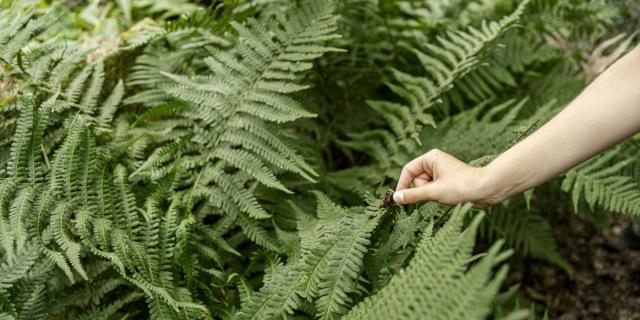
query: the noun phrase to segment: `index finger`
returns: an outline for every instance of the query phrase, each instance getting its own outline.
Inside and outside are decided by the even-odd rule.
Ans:
[[[422,156],[411,161],[405,165],[402,169],[398,183],[395,191],[403,190],[409,188],[412,182],[415,177],[420,175],[425,172],[424,168],[421,162],[422,162]]]

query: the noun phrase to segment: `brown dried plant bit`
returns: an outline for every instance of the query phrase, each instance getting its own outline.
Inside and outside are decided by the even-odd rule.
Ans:
[[[385,193],[382,202],[379,206],[379,208],[386,209],[394,205],[395,203],[393,199],[394,190],[390,189],[388,189]]]

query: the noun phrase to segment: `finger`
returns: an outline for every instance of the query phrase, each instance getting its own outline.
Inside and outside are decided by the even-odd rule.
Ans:
[[[420,177],[415,177],[413,180],[413,184],[417,187],[421,187],[430,182],[432,181],[429,179],[424,178]]]
[[[422,201],[437,201],[437,184],[432,182],[416,188],[406,189],[395,192],[393,197],[395,202],[401,204],[411,204]]]
[[[409,188],[414,178],[423,175],[429,177],[430,172],[430,168],[424,168],[428,166],[428,164],[424,163],[424,155],[411,161],[404,166],[401,172],[399,180],[396,189],[397,191]]]

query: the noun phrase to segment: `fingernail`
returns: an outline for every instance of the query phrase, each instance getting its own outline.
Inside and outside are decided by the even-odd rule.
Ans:
[[[400,203],[400,204],[404,203],[404,193],[403,191],[399,191],[394,193],[393,198],[396,203]]]

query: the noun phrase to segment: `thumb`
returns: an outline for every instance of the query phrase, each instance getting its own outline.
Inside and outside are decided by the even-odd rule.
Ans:
[[[413,204],[420,201],[430,201],[434,200],[437,201],[436,193],[438,188],[437,183],[433,182],[419,187],[401,190],[394,193],[393,198],[396,203],[403,204]]]

